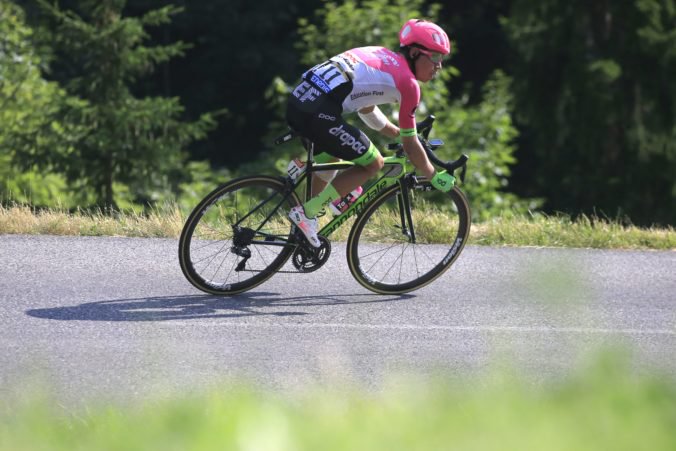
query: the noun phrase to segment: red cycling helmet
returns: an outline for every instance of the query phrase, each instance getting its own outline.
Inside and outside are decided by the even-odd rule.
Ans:
[[[410,19],[404,25],[399,33],[399,38],[401,46],[408,46],[416,44],[425,48],[431,51],[441,53],[445,55],[449,54],[451,49],[449,38],[442,28],[431,22],[420,19]]]

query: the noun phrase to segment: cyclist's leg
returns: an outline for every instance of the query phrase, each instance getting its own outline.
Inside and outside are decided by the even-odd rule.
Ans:
[[[314,197],[303,205],[305,214],[309,218],[313,218],[329,203],[343,197],[377,172],[382,166],[383,162],[379,152],[364,133],[357,128],[347,123],[342,117],[342,107],[324,96],[318,97],[304,102],[292,96],[287,106],[287,119],[290,125],[302,135],[313,141],[317,149],[334,157],[345,160],[354,161],[358,166],[350,169],[339,175],[332,183],[328,183],[321,191],[313,190]],[[338,181],[339,191],[333,184]]]
[[[301,206],[295,207],[289,212],[289,217],[299,228],[314,247],[319,247],[317,214],[328,204],[343,197],[365,181],[383,165],[382,157],[363,132],[343,120],[341,106],[311,87],[302,85],[301,87],[310,89],[311,95],[295,95],[300,88],[294,91],[287,105],[287,120],[291,127],[307,138],[313,141],[317,148],[337,158],[356,162],[358,166],[347,171],[347,175],[341,173],[339,185],[342,192],[337,191],[333,183],[329,183],[319,192],[313,190],[313,197]]]
[[[312,180],[312,193],[320,193],[328,184],[332,182],[336,190],[340,194],[344,196],[355,188],[364,184],[364,182],[375,175],[383,166],[383,159],[379,152],[376,154],[373,152],[353,161],[358,165],[353,168],[343,171],[340,175],[336,176],[336,171],[332,171],[318,172]],[[323,153],[315,157],[315,162],[320,163],[334,162],[341,160],[327,153]]]
[[[312,178],[312,184],[311,191],[312,195],[316,194],[320,192],[335,178],[337,171],[323,171],[319,172],[316,172]],[[331,155],[327,153],[321,153],[314,156],[314,162],[320,164],[340,161],[340,159]]]
[[[376,175],[382,168],[384,164],[382,156],[374,145],[370,143],[369,151],[365,154],[356,159],[352,160],[356,165],[340,174],[333,180],[332,184],[341,197],[345,196],[358,186],[362,185],[369,179]]]
[[[308,217],[313,217],[332,201],[342,198],[377,173],[383,167],[383,159],[376,147],[372,144],[366,135],[357,128],[345,122],[341,117],[336,115],[335,120],[316,123],[313,129],[315,134],[312,138],[317,147],[334,156],[341,159],[355,162],[356,165],[340,174],[320,192],[303,205]],[[329,122],[328,126],[325,122]]]
[[[315,146],[323,150],[325,137],[333,123],[338,119],[343,120],[340,116],[342,110],[340,106],[331,101],[319,91],[303,81],[288,99],[286,117],[290,127],[306,138],[314,142]],[[319,226],[316,218],[317,214],[323,208],[322,204],[341,197],[329,183],[318,194],[305,204],[292,208],[289,213],[289,218],[305,236],[309,243],[316,248],[321,246],[318,234]]]
[[[327,122],[333,122],[340,117],[341,109],[324,94],[305,82],[301,83],[288,98],[286,114],[286,119],[290,127],[302,136],[315,144],[316,148],[322,149],[317,144],[318,136],[317,129],[322,132]],[[314,195],[322,191],[335,175],[329,171],[315,174],[312,178],[311,194]],[[314,153],[314,161],[321,164],[339,160],[338,158],[323,151]],[[312,95],[299,95],[307,92]]]

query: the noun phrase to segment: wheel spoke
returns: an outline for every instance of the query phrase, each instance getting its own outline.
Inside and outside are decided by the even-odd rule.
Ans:
[[[226,243],[220,248],[218,252],[214,253],[208,264],[207,264],[205,269],[211,266],[211,265],[216,258],[223,250],[226,247],[227,243]],[[226,257],[227,259],[227,254],[223,259],[224,261]]]
[[[184,274],[193,285],[207,292],[221,294],[233,294],[254,287],[269,277],[286,262],[292,251],[292,247],[278,245],[291,241],[291,225],[286,216],[289,209],[299,202],[295,194],[288,195],[283,203],[286,188],[283,182],[273,177],[255,176],[233,181],[210,193],[188,219],[181,235],[179,256]],[[242,271],[236,269],[245,258],[246,263]],[[233,237],[234,226],[239,226]]]
[[[375,251],[361,256],[361,259],[367,259],[369,256],[384,252],[386,253],[392,248],[397,246],[396,242],[395,244],[386,248]],[[384,253],[383,256],[385,255]]]
[[[413,290],[432,281],[447,269],[456,258],[446,258],[450,249],[455,246],[456,240],[461,236],[463,245],[469,233],[469,209],[464,196],[457,189],[445,198],[435,191],[418,190],[410,196],[411,218],[416,231],[416,243],[412,243],[408,234],[402,233],[400,208],[402,204],[398,202],[395,190],[384,191],[362,214],[356,221],[348,242],[348,259],[355,262],[350,264],[350,270],[360,283],[371,290],[381,293],[399,293]],[[430,212],[433,208],[445,211],[449,219],[442,222],[441,228]],[[442,204],[434,204],[440,200]]]

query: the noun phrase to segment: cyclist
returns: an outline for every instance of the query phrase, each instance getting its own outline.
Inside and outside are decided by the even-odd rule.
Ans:
[[[319,163],[340,159],[353,161],[356,165],[337,176],[329,171],[316,173],[324,179],[313,186],[313,194],[318,193],[304,204],[291,209],[289,217],[314,247],[319,247],[317,214],[328,204],[345,196],[377,173],[384,165],[381,154],[364,133],[344,120],[342,114],[357,111],[359,116],[368,127],[390,138],[400,137],[404,150],[412,163],[438,190],[449,191],[453,185],[451,175],[445,171],[437,172],[430,162],[417,138],[415,112],[420,101],[420,88],[418,83],[431,81],[441,69],[443,57],[450,53],[450,43],[447,34],[436,23],[412,18],[404,24],[399,33],[400,49],[396,52],[383,47],[364,47],[348,50],[317,65],[305,72],[300,83],[291,93],[287,106],[287,121],[290,127],[304,137],[312,141],[322,153],[314,158]],[[376,105],[399,102],[399,128],[390,122]]]

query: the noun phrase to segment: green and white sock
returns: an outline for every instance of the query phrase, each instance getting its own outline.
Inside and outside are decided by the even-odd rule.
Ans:
[[[305,213],[308,218],[312,218],[316,216],[323,208],[331,202],[341,197],[340,195],[330,183],[318,195],[306,202],[303,206]]]

